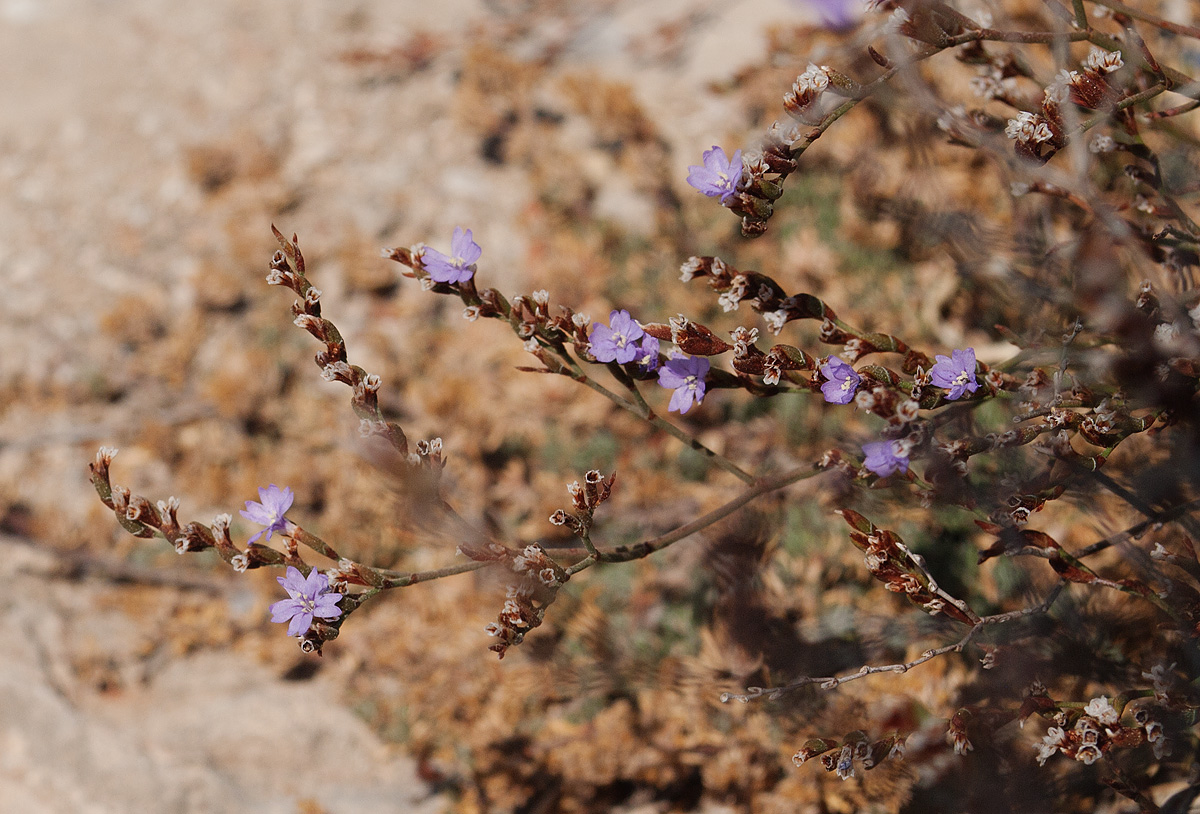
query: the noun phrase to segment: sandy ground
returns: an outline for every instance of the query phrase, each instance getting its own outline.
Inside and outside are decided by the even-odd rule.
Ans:
[[[0,556],[7,641],[0,664],[0,810],[26,814],[135,812],[330,812],[439,811],[445,804],[416,777],[413,760],[386,746],[339,701],[344,670],[336,664],[307,680],[287,679],[301,656],[285,646],[231,648],[214,635],[178,652],[161,646],[155,624],[165,605],[217,603],[244,628],[264,630],[268,593],[189,569],[141,603],[117,598],[124,582],[154,583],[149,571],[123,571],[132,541],[105,553],[119,535],[87,484],[85,466],[100,443],[124,447],[124,475],[152,495],[182,494],[200,518],[234,508],[257,474],[236,472],[237,456],[215,464],[239,489],[230,496],[197,487],[138,441],[147,432],[185,433],[198,421],[236,418],[238,387],[205,388],[205,377],[270,375],[229,364],[230,351],[208,328],[252,299],[269,297],[260,281],[272,248],[268,226],[273,219],[308,245],[343,248],[317,257],[327,295],[342,299],[342,330],[357,339],[370,310],[354,297],[379,274],[378,246],[425,239],[446,241],[455,224],[471,224],[506,286],[528,286],[520,271],[527,248],[513,219],[536,192],[518,170],[484,160],[453,94],[465,43],[493,37],[507,55],[630,82],[669,140],[680,183],[702,148],[736,135],[727,103],[704,90],[753,56],[768,22],[804,14],[781,0],[720,3],[672,2],[526,3],[269,0],[174,3],[157,0],[0,0],[0,369]],[[634,229],[653,203],[616,181],[599,185],[595,210]],[[382,68],[343,58],[354,50],[382,54],[403,44],[408,52]],[[173,371],[161,344],[182,343],[187,366]],[[591,162],[604,179],[604,156]]]

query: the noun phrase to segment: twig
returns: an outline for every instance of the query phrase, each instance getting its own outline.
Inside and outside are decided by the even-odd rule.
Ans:
[[[845,683],[878,673],[903,673],[946,653],[962,651],[984,626],[1001,624],[1026,616],[1048,612],[1062,590],[1064,583],[1060,581],[1055,586],[1045,600],[1037,605],[1014,611],[979,618],[977,623],[961,638],[955,643],[925,651],[917,658],[906,662],[875,666],[865,665],[855,672],[837,676],[797,678],[785,685],[772,688],[748,687],[745,693],[721,693],[720,700],[724,703],[733,700],[747,702],[764,697],[768,700],[775,700],[790,692],[805,686],[818,685],[822,689],[833,689]]]

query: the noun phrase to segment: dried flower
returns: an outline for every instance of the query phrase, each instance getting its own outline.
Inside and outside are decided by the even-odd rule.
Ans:
[[[699,405],[703,400],[705,393],[705,378],[710,368],[710,362],[704,357],[677,356],[668,359],[665,364],[659,371],[659,385],[674,390],[669,405],[669,411],[677,411],[681,414],[687,413],[693,403]]]
[[[1093,47],[1084,63],[1086,67],[1099,73],[1110,73],[1120,69],[1124,64],[1121,51],[1106,51],[1097,47]]]
[[[809,62],[805,71],[796,78],[795,86],[799,91],[810,90],[819,94],[828,88],[830,81],[830,68],[826,66],[818,66]]]
[[[936,363],[930,371],[932,385],[949,389],[946,396],[947,400],[956,400],[962,397],[965,392],[975,392],[978,388],[975,374],[976,360],[973,347],[965,350],[952,350],[952,357],[936,355]]]
[[[894,473],[907,471],[909,463],[907,451],[899,441],[883,441],[864,444],[862,449],[865,456],[864,465],[867,469],[881,477],[885,477]]]
[[[306,579],[296,567],[288,566],[286,576],[276,578],[289,594],[290,598],[273,603],[270,607],[272,622],[279,623],[290,621],[287,633],[291,636],[301,636],[309,630],[314,618],[336,619],[343,613],[337,605],[344,595],[329,592],[329,578],[314,567]]]
[[[1046,761],[1066,743],[1066,733],[1062,728],[1056,727],[1050,727],[1045,735],[1039,748],[1037,759],[1039,765],[1044,765]]]
[[[1093,717],[1102,724],[1110,727],[1118,723],[1119,716],[1106,695],[1100,697],[1091,699],[1084,709],[1084,714]]]
[[[1053,132],[1046,121],[1038,115],[1025,111],[1021,111],[1016,119],[1011,119],[1007,122],[1005,133],[1007,137],[1022,143],[1041,143],[1051,140],[1054,136]]]
[[[639,348],[636,342],[645,335],[643,330],[626,310],[613,310],[610,315],[610,325],[594,324],[590,336],[590,352],[600,362],[616,362],[623,364],[633,361],[638,355]]]
[[[736,150],[732,157],[727,157],[723,149],[715,145],[702,155],[703,165],[690,165],[687,183],[709,197],[720,197],[722,205],[736,192],[742,173],[742,150]]]
[[[856,389],[861,381],[861,378],[848,363],[835,356],[830,356],[820,369],[821,374],[828,380],[820,386],[826,402],[835,404],[847,404],[854,399]]]
[[[274,532],[283,532],[286,521],[285,514],[294,501],[294,494],[288,486],[282,489],[271,483],[268,487],[258,489],[260,502],[245,501],[246,509],[239,512],[243,517],[266,527],[249,539],[248,543],[253,543],[265,533],[269,541]]]
[[[448,256],[434,249],[426,248],[421,262],[433,281],[441,283],[461,283],[471,279],[475,271],[475,263],[481,256],[481,247],[473,241],[472,230],[455,227],[451,243],[452,256]]]

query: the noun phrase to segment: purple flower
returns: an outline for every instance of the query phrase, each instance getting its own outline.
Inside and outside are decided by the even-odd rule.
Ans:
[[[857,21],[861,10],[861,4],[851,0],[790,0],[794,6],[811,8],[818,12],[825,26],[830,29],[839,31],[853,27]]]
[[[659,370],[659,385],[674,390],[669,405],[669,411],[678,411],[681,415],[687,413],[693,403],[698,404],[702,403],[705,393],[705,378],[711,366],[707,358],[699,357],[676,356],[668,359]]]
[[[636,341],[644,336],[644,331],[626,310],[613,310],[610,315],[610,326],[597,323],[593,325],[589,338],[591,354],[600,362],[616,362],[623,364],[633,361],[638,355]]]
[[[448,256],[434,249],[426,248],[422,257],[422,264],[433,281],[443,283],[462,283],[470,279],[475,271],[474,263],[481,257],[481,247],[473,241],[472,230],[455,227],[451,243],[452,256]]]
[[[885,441],[864,444],[862,449],[866,457],[864,463],[867,469],[881,477],[885,477],[894,473],[908,471],[909,459],[905,446],[898,441]]]
[[[952,359],[942,355],[936,355],[936,363],[930,371],[931,380],[934,385],[948,389],[947,400],[956,400],[962,397],[965,392],[975,392],[979,386],[976,380],[976,359],[973,347],[965,350],[952,350]]]
[[[270,607],[272,622],[279,623],[291,620],[287,632],[289,636],[301,636],[308,631],[315,617],[335,619],[342,615],[342,610],[336,606],[343,596],[339,593],[329,593],[329,578],[313,568],[306,579],[294,566],[288,566],[286,576],[276,579],[287,591],[290,598],[273,603]]]
[[[835,356],[830,356],[826,363],[821,366],[820,372],[828,380],[820,386],[826,402],[837,404],[846,404],[852,401],[861,378],[848,363]]]
[[[703,165],[690,165],[687,183],[709,197],[720,197],[722,204],[726,203],[727,199],[735,193],[742,174],[742,155],[740,150],[735,151],[732,158],[727,157],[723,149],[718,146],[714,146],[702,154]]]
[[[657,370],[660,365],[659,355],[660,353],[660,344],[658,339],[646,333],[643,337],[634,360],[644,371],[651,372]]]
[[[260,487],[258,490],[260,502],[245,501],[246,509],[240,511],[241,516],[266,527],[249,539],[248,543],[253,543],[265,533],[270,541],[273,532],[284,532],[286,520],[284,515],[293,503],[294,497],[292,490],[287,487],[281,489],[271,483],[267,488]]]

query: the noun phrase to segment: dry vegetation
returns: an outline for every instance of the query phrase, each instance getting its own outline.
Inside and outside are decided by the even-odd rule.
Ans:
[[[904,660],[959,638],[961,631],[878,588],[834,509],[855,508],[919,548],[949,591],[994,614],[1040,600],[1057,580],[1042,559],[975,561],[990,541],[964,509],[923,507],[909,495],[856,489],[836,475],[802,482],[646,560],[592,568],[570,582],[537,630],[498,662],[483,631],[503,602],[504,585],[487,570],[387,593],[353,617],[323,655],[344,676],[346,699],[375,730],[419,758],[423,775],[465,812],[741,811],[778,812],[1137,810],[1101,785],[1099,768],[1061,759],[1039,770],[1034,758],[1043,723],[972,730],[973,753],[955,755],[946,719],[968,704],[984,719],[1044,680],[1058,697],[1082,700],[1131,682],[1157,656],[1144,632],[1163,622],[1150,605],[1126,594],[1070,589],[1053,615],[988,635],[996,669],[982,671],[977,648],[826,691],[809,687],[773,701],[721,704],[721,693]],[[465,519],[499,540],[576,545],[545,518],[568,502],[565,485],[593,468],[619,477],[591,535],[603,548],[631,544],[669,530],[727,501],[741,485],[668,437],[565,378],[515,372],[531,358],[501,322],[464,322],[456,301],[426,293],[377,257],[380,244],[448,241],[428,197],[453,201],[461,182],[435,188],[419,173],[373,205],[396,212],[367,221],[306,222],[317,194],[287,170],[295,144],[235,127],[225,136],[190,145],[182,166],[204,203],[174,251],[191,259],[185,289],[141,285],[100,302],[96,340],[112,352],[109,363],[64,384],[14,377],[3,400],[10,425],[25,411],[61,411],[106,422],[105,404],[152,419],[103,434],[122,448],[113,479],[153,498],[184,493],[187,519],[236,508],[266,482],[290,485],[298,499],[289,516],[358,561],[411,572],[455,563],[458,537],[393,461],[356,438],[357,418],[310,362],[316,343],[289,323],[289,296],[261,282],[274,245],[265,220],[300,234],[313,284],[326,290],[325,312],[345,333],[351,361],[382,377],[381,408],[414,438],[442,437],[448,456],[443,492]],[[506,216],[500,227],[478,222],[481,286],[535,291],[597,318],[624,306],[646,321],[684,313],[720,332],[762,321],[747,308],[724,314],[704,285],[678,282],[678,264],[692,254],[715,254],[828,301],[847,322],[938,350],[972,346],[992,365],[1011,356],[1014,336],[1038,343],[1063,327],[1013,282],[1038,257],[1046,287],[1069,280],[1075,267],[1026,242],[1075,234],[1082,214],[1010,196],[1013,165],[945,141],[928,100],[936,95],[970,104],[972,68],[945,56],[848,114],[806,153],[762,239],[745,241],[729,213],[682,185],[680,154],[699,143],[751,140],[781,114],[780,96],[814,55],[852,75],[869,67],[862,44],[811,25],[776,26],[754,64],[696,93],[738,112],[726,134],[670,131],[631,83],[528,43],[526,18],[582,27],[608,6],[569,14],[543,3],[457,40],[430,31],[319,56],[382,104],[430,70],[450,100],[453,127],[439,123],[445,167],[461,156],[459,180],[480,173]],[[56,548],[75,571],[111,579],[100,600],[161,621],[132,653],[80,652],[72,667],[98,688],[116,693],[131,676],[118,662],[230,646],[286,666],[293,657],[281,630],[210,597],[228,591],[227,568],[215,556],[181,562],[166,545],[121,535],[98,504],[82,519],[8,482],[0,489],[3,529]],[[799,393],[761,399],[718,389],[679,423],[750,471],[784,471],[870,434],[873,419]],[[1141,520],[1136,509],[1098,484],[1082,484],[1072,498],[1047,504],[1036,525],[1074,551]],[[840,737],[853,731],[907,734],[907,754],[847,781],[791,758],[810,736]],[[1189,209],[1197,182],[1195,117],[1182,116],[1159,148]],[[644,34],[633,58],[669,62],[696,37],[704,18],[687,15]],[[1109,466],[1178,466],[1157,437],[1124,442]],[[1159,803],[1185,776],[1189,757],[1183,755],[1140,782]],[[1196,62],[1196,49],[1145,27],[1149,47]],[[1196,305],[1188,280],[1157,267],[1156,286]],[[816,322],[793,322],[785,340],[818,353]],[[273,570],[249,573],[260,603],[277,597]],[[1013,27],[1041,17],[1042,4],[1005,4]],[[1098,573],[1121,573],[1124,553],[1112,548],[1090,563]],[[1122,767],[1134,774],[1156,764],[1145,748]],[[1008,414],[982,409],[979,422],[1002,431]],[[175,572],[206,586],[146,584]],[[1153,504],[1194,497],[1195,479]],[[30,471],[45,465],[35,448],[21,462]],[[993,474],[1025,463],[996,456]],[[1109,244],[1127,268],[1145,262]],[[1043,74],[1054,58],[1033,48]],[[404,125],[422,127],[419,104]],[[330,184],[354,188],[352,171]],[[1175,731],[1182,753],[1195,739]]]

